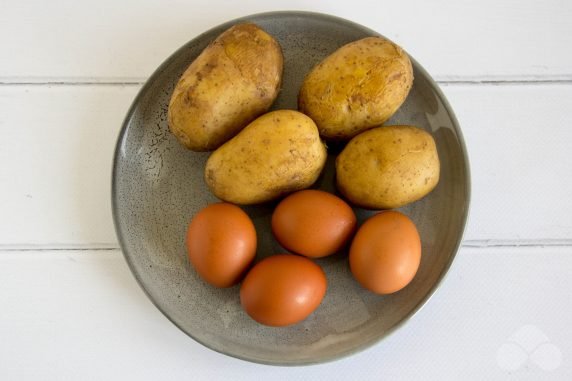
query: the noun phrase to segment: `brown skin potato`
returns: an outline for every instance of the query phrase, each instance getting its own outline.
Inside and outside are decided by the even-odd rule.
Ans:
[[[174,90],[169,104],[168,115],[169,128],[182,144],[193,151],[207,151],[215,149],[234,136],[250,122],[270,108],[279,91],[283,68],[283,58],[280,46],[272,37],[254,24],[238,24],[227,30],[211,43],[192,63],[182,75]]]
[[[325,164],[327,155],[325,146],[320,139],[317,127],[313,121],[304,114],[291,110],[281,110],[268,113],[258,118],[242,130],[239,134],[212,153],[206,164],[205,173],[205,181],[213,193],[222,200],[237,204],[254,204],[269,201],[288,193],[309,187],[316,181]]]
[[[434,138],[424,130],[410,126],[386,126],[376,128],[363,132],[352,139],[336,159],[336,176],[337,188],[349,201],[358,206],[370,209],[386,209],[397,208],[422,198],[435,188],[439,180],[440,164]]]
[[[311,71],[305,79],[298,96],[299,110],[312,118],[316,123],[322,136],[331,140],[347,140],[367,129],[380,125],[389,119],[404,102],[412,86],[413,74],[411,63],[406,53],[398,46],[383,37],[369,37],[345,45],[326,58]]]

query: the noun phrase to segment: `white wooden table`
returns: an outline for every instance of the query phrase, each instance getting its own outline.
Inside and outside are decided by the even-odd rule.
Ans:
[[[171,379],[216,380],[306,380],[457,379],[572,379],[572,161],[569,147],[572,142],[572,4],[571,0],[343,1],[226,1],[0,0],[0,380]],[[456,112],[463,129],[471,161],[473,184],[471,215],[463,246],[442,288],[412,321],[380,344],[353,357],[323,365],[299,368],[282,368],[252,364],[217,354],[196,343],[168,322],[139,289],[122,256],[113,229],[110,204],[110,176],[112,153],[120,124],[134,96],[151,72],[175,49],[208,28],[237,17],[258,12],[284,9],[310,10],[341,16],[375,29],[405,47],[438,80]]]

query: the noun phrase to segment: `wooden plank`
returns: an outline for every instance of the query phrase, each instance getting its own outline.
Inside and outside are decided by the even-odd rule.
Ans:
[[[110,191],[111,165],[115,142],[123,118],[138,88],[134,87],[100,86],[47,87],[41,86],[12,86],[0,88],[0,128],[3,137],[0,141],[0,182],[3,188],[0,200],[0,244],[48,245],[56,247],[75,246],[88,243],[98,246],[117,246],[111,215]]]
[[[110,211],[110,175],[113,150],[122,119],[138,88],[134,86],[0,86],[0,128],[3,138],[0,142],[0,179],[3,195],[0,199],[0,210],[5,218],[0,219],[0,246],[93,247],[117,247]],[[569,159],[568,142],[572,141],[572,114],[563,112],[572,102],[572,85],[482,86],[454,85],[443,87],[458,115],[466,139],[472,167],[472,198],[471,217],[465,239],[471,241],[507,241],[519,243],[563,241],[572,238],[572,203],[568,202],[572,195],[572,163]]]
[[[199,0],[190,2],[153,0],[135,1],[92,0],[85,2],[62,0],[47,3],[40,0],[25,1],[3,0],[0,15],[0,44],[3,54],[0,64],[0,80],[5,82],[80,81],[131,81],[144,79],[167,57],[181,45],[206,30],[231,19],[265,11],[296,9],[329,13],[363,24],[393,39],[403,46],[435,76],[443,80],[467,79],[472,80],[572,78],[572,52],[570,48],[572,32],[572,1],[548,0],[539,5],[534,0],[486,0],[475,2],[470,0],[429,2],[422,0],[403,2],[384,2],[368,0],[345,2],[291,0],[235,2],[220,0]]]
[[[289,368],[262,366],[233,359],[206,349],[175,328],[150,302],[136,284],[119,251],[0,252],[0,302],[2,309],[0,316],[0,377],[5,380],[117,379],[269,380],[394,379],[505,379],[510,376],[520,379],[570,379],[572,364],[568,355],[572,350],[572,331],[568,326],[572,319],[571,288],[567,286],[572,268],[572,248],[548,248],[515,248],[463,249],[441,287],[428,304],[402,328],[369,350],[340,361],[311,367]]]
[[[472,181],[472,199],[469,224],[465,236],[465,240],[481,240],[527,242],[541,240],[546,242],[563,240],[567,242],[572,238],[572,177],[572,163],[569,152],[569,144],[572,140],[572,114],[569,110],[572,103],[572,85],[526,85],[476,87],[455,85],[443,88],[455,111],[461,124],[470,158]]]

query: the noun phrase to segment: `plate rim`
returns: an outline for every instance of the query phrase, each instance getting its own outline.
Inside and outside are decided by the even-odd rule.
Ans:
[[[410,59],[414,68],[422,74],[434,90],[439,99],[443,104],[455,131],[462,153],[466,178],[465,207],[463,211],[461,231],[454,245],[453,253],[436,280],[426,294],[411,310],[407,315],[381,335],[363,342],[360,346],[329,357],[315,360],[271,361],[247,356],[243,356],[239,353],[231,353],[215,348],[205,341],[197,338],[185,330],[172,318],[168,315],[153,297],[142,280],[131,259],[132,255],[128,252],[119,217],[119,205],[117,185],[118,165],[120,157],[121,146],[128,128],[142,97],[146,94],[154,81],[171,62],[177,56],[195,41],[217,29],[227,28],[237,23],[249,21],[254,22],[257,18],[280,17],[298,17],[316,20],[333,21],[354,28],[359,29],[370,35],[386,37],[375,31],[362,25],[340,17],[318,12],[282,10],[280,11],[262,12],[240,17],[214,26],[192,38],[177,49],[162,62],[147,79],[133,100],[123,120],[116,142],[113,157],[111,176],[111,200],[112,214],[116,235],[123,255],[133,276],[147,297],[158,310],[173,324],[181,331],[198,343],[215,352],[244,361],[266,365],[291,367],[298,366],[306,366],[327,363],[351,356],[364,351],[386,339],[410,321],[427,303],[442,285],[450,270],[460,249],[465,234],[470,213],[471,197],[471,178],[469,158],[464,138],[458,121],[450,104],[438,84],[426,70],[408,53]]]

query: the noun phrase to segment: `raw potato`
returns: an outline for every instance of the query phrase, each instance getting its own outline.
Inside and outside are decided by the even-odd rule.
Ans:
[[[265,202],[291,192],[309,187],[316,181],[325,163],[327,155],[325,146],[320,139],[317,127],[313,121],[304,114],[291,110],[280,110],[265,114],[251,123],[235,137],[213,152],[206,163],[205,174],[205,181],[213,193],[222,200],[238,204],[253,204]]]
[[[362,133],[351,140],[336,159],[336,178],[338,190],[353,204],[370,209],[384,209],[397,208],[422,198],[435,188],[439,180],[440,166],[438,155],[434,139],[430,134],[421,129],[410,126],[387,126],[372,129]]]
[[[171,97],[168,112],[169,128],[183,145],[194,151],[207,151],[215,149],[234,136],[251,121],[268,110],[277,96],[280,86],[283,67],[283,58],[280,46],[272,37],[254,24],[238,24],[225,31],[206,48],[183,73]]]
[[[381,125],[395,113],[405,100],[412,86],[413,80],[412,66],[408,56],[400,47],[383,37],[369,37],[345,45],[336,51],[315,67],[305,79],[299,94],[299,110],[312,118],[316,123],[323,137],[333,140],[347,140],[367,129]]]

